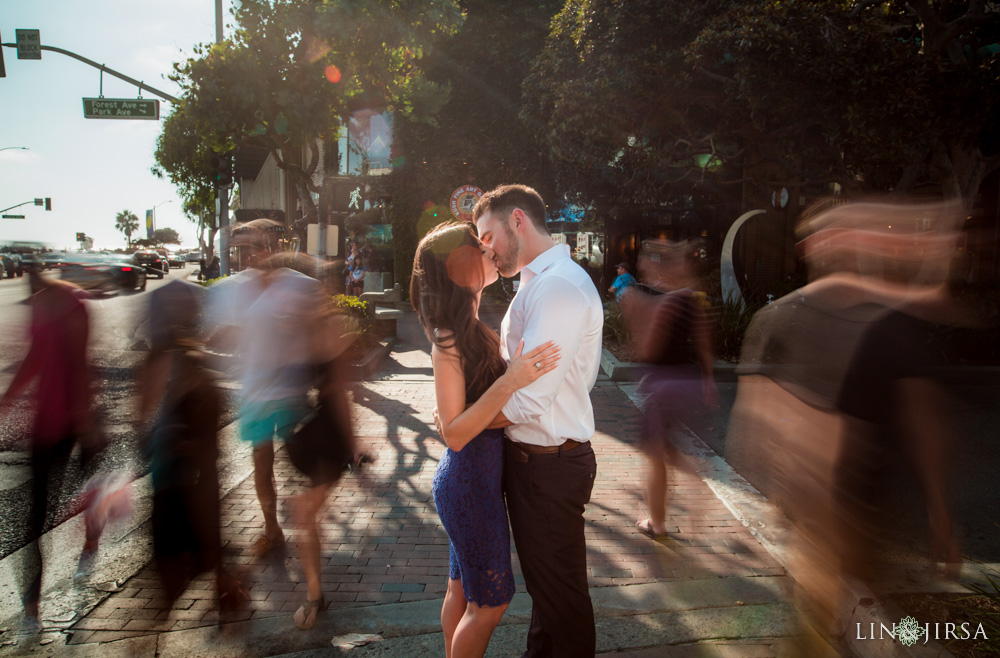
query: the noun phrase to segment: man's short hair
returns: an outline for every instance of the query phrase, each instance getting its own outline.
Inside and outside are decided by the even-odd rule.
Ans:
[[[542,198],[536,190],[525,185],[513,184],[496,187],[483,195],[477,203],[473,211],[473,222],[477,221],[482,215],[488,212],[504,217],[516,208],[520,208],[531,220],[538,230],[547,235],[549,231],[546,225],[546,207]]]

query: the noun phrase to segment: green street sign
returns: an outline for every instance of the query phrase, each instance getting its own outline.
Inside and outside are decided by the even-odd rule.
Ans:
[[[24,219],[25,217],[24,215],[4,214],[1,217],[4,219]]]
[[[126,119],[159,120],[159,100],[151,99],[123,99],[101,98],[83,98],[84,117],[90,119]]]

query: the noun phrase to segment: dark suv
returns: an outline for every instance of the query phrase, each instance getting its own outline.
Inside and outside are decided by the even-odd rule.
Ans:
[[[133,261],[144,268],[148,274],[156,277],[162,279],[169,270],[169,266],[166,260],[161,255],[154,251],[144,251],[136,251],[133,257]]]

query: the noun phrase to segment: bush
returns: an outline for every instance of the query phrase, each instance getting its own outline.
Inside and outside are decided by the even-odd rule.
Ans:
[[[734,362],[738,361],[744,336],[755,313],[763,307],[764,303],[747,301],[746,303],[725,299],[711,307],[708,313],[710,318],[714,323],[714,332],[713,347],[716,357]]]
[[[369,302],[362,300],[358,297],[344,294],[339,294],[332,297],[333,302],[336,307],[355,317],[362,318],[367,318],[371,316],[371,306]]]
[[[623,344],[628,344],[631,339],[631,334],[626,320],[622,313],[621,309],[617,302],[608,302],[605,307],[605,316],[603,334],[605,340],[617,342]]]
[[[332,297],[333,305],[346,314],[350,331],[360,339],[373,335],[374,319],[372,305],[356,296],[340,294]]]
[[[200,286],[207,287],[223,279],[228,278],[225,276],[220,276],[220,277],[208,280],[209,279],[195,281]]]

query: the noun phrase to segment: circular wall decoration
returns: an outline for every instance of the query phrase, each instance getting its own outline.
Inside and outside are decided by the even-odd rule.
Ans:
[[[453,192],[450,198],[450,210],[457,219],[461,221],[472,221],[474,207],[483,194],[481,189],[472,185],[466,185],[458,188]]]

